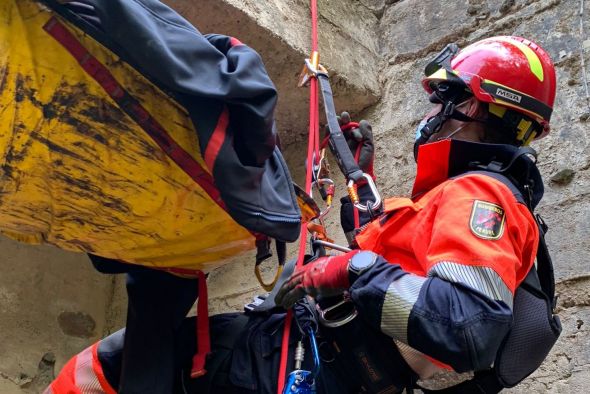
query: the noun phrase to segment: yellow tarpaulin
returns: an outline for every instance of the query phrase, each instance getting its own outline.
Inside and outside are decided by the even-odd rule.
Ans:
[[[253,247],[252,236],[215,203],[199,185],[171,160],[134,120],[127,116],[96,81],[86,73],[70,53],[42,28],[55,16],[95,58],[106,67],[115,78],[167,131],[174,140],[206,169],[198,148],[197,134],[184,108],[94,39],[32,0],[0,0],[0,231],[10,237],[29,243],[48,243],[67,250],[89,252],[106,257],[149,266],[207,269],[216,266],[224,259]]]

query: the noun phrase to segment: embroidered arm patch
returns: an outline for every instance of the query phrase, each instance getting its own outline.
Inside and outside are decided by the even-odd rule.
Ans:
[[[503,234],[505,225],[505,212],[503,208],[496,204],[484,201],[475,200],[473,204],[470,220],[470,230],[478,237],[484,239],[495,240],[500,239]]]

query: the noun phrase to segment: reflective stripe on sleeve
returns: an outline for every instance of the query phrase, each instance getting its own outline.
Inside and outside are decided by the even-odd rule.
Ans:
[[[428,273],[428,277],[436,277],[454,283],[462,283],[484,294],[493,300],[503,301],[511,310],[513,306],[513,295],[506,284],[494,270],[488,267],[462,265],[456,262],[442,261],[433,266]]]
[[[93,359],[93,348],[94,346],[87,348],[78,354],[77,359],[75,373],[75,383],[77,388],[84,394],[106,394],[94,370]]]
[[[382,309],[381,324],[381,331],[395,339],[407,343],[407,330],[409,315],[417,299],[423,284],[428,279],[411,274],[407,274],[392,282],[386,292]]]

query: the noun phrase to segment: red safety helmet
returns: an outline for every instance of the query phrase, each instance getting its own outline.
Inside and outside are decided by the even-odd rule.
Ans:
[[[513,36],[500,36],[482,40],[470,45],[457,53],[458,48],[452,43],[432,62],[426,68],[426,77],[422,82],[426,91],[431,94],[442,81],[464,84],[469,91],[479,100],[490,104],[490,112],[502,119],[508,108],[526,115],[538,123],[543,128],[539,134],[523,138],[525,144],[534,139],[543,137],[549,133],[549,124],[556,92],[556,78],[554,66],[546,51],[536,44],[526,39]]]

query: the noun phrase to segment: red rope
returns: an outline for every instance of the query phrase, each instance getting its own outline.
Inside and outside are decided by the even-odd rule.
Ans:
[[[313,131],[315,138],[313,142],[314,144],[314,157],[315,159],[314,164],[318,164],[320,159],[319,152],[319,105],[318,86],[318,82],[316,78],[312,78],[310,82],[310,133]],[[311,24],[312,29],[311,38],[312,52],[318,52],[318,15],[317,0],[311,0],[310,4],[311,10]],[[307,187],[308,183],[306,183],[306,191],[309,193],[312,187],[310,186],[308,191]],[[309,156],[307,162],[311,162]],[[309,181],[311,186],[311,175]]]
[[[310,195],[311,189],[312,174],[314,161],[319,161],[319,106],[318,83],[317,78],[311,78],[310,83],[309,122],[309,129],[305,191]],[[292,310],[289,310],[286,315],[282,341],[282,348],[280,364],[278,374],[278,379],[277,394],[282,394],[285,383],[288,354],[289,354],[289,339],[291,326],[293,315]],[[318,51],[317,14],[317,0],[310,0],[311,4],[312,36],[312,52]],[[302,223],[301,226],[299,250],[296,268],[302,267],[306,248],[307,223]]]
[[[311,38],[312,46],[312,51],[318,51],[318,15],[317,0],[312,0],[310,1],[311,13],[312,34]]]

